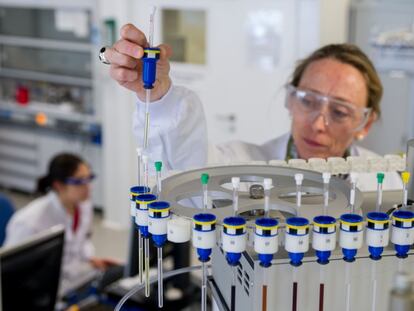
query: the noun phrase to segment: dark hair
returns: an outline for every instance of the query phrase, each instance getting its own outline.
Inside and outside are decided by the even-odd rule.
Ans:
[[[56,155],[50,162],[47,175],[39,179],[37,183],[37,193],[44,194],[51,189],[54,182],[57,181],[64,182],[68,178],[72,176],[76,171],[80,164],[85,163],[82,159],[76,155],[68,153],[64,153]]]
[[[355,45],[346,43],[344,44],[332,44],[322,47],[303,60],[299,61],[293,73],[290,83],[295,86],[299,85],[302,76],[306,69],[312,62],[324,59],[333,59],[352,66],[358,70],[363,76],[366,82],[367,92],[368,96],[367,101],[367,107],[371,108],[379,118],[381,113],[380,104],[383,92],[383,88],[377,72],[374,66],[368,57],[360,48]]]

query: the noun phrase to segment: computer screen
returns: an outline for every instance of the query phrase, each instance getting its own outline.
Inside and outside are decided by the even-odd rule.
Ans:
[[[0,249],[0,311],[24,310],[39,311],[54,311],[58,291],[64,240],[64,230],[63,226],[56,226],[40,234],[35,236],[26,242],[15,246]]]

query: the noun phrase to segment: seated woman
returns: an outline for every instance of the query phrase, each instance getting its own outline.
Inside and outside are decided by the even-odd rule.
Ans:
[[[62,266],[62,275],[61,279],[62,285],[61,291],[65,292],[75,286],[88,275],[92,277],[97,268],[103,270],[111,264],[110,260],[99,259],[94,257],[94,249],[91,239],[91,234],[93,215],[93,210],[90,198],[91,189],[90,184],[94,177],[88,165],[76,155],[65,153],[55,156],[50,162],[47,175],[38,181],[38,192],[43,195],[16,212],[7,225],[5,246],[15,244],[28,238],[32,235],[59,224],[65,226],[65,242]]]
[[[171,48],[160,44],[161,56],[157,64],[157,79],[152,90],[150,110],[151,115],[150,152],[153,159],[162,159],[167,169],[181,170],[213,163],[226,162],[244,162],[254,160],[290,159],[297,158],[301,159],[358,156],[376,156],[373,152],[357,146],[355,142],[363,139],[369,132],[372,125],[379,117],[381,112],[380,103],[383,91],[381,81],[370,59],[356,46],[349,44],[332,44],[320,48],[298,63],[286,88],[286,107],[289,111],[292,119],[291,127],[289,132],[262,145],[251,144],[244,142],[232,142],[216,146],[208,144],[206,121],[201,103],[196,94],[186,88],[173,85],[169,73],[170,67],[169,58],[172,53]],[[134,118],[134,129],[140,143],[143,137],[145,119],[145,91],[141,77],[141,58],[144,54],[143,50],[148,44],[144,33],[130,23],[121,28],[121,39],[110,48],[105,48],[101,54],[101,58],[111,65],[110,70],[111,76],[121,85],[136,93],[138,98],[137,108]],[[361,174],[357,185],[362,190],[374,190],[376,186],[375,174]],[[398,174],[392,172],[386,174],[383,187],[387,189],[397,189],[403,187]]]

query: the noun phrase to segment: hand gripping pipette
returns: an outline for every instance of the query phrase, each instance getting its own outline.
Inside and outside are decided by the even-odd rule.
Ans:
[[[149,42],[149,47],[144,49],[144,55],[142,59],[142,78],[144,85],[144,89],[146,89],[145,114],[145,119],[144,138],[143,147],[145,151],[148,147],[148,139],[149,135],[150,119],[149,106],[151,98],[151,90],[154,86],[156,78],[156,68],[157,62],[160,57],[160,48],[153,48],[154,24],[154,18],[156,10],[156,7],[153,7],[153,11],[150,17]]]

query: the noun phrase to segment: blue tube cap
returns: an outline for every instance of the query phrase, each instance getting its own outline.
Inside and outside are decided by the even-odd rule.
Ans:
[[[197,253],[199,257],[198,258],[200,262],[206,262],[210,261],[210,256],[212,252],[212,249],[205,249],[197,248]]]
[[[271,262],[273,258],[273,254],[258,254],[258,256],[260,263],[261,266],[267,268],[271,266]]]
[[[290,263],[292,266],[299,267],[301,264],[302,266],[302,260],[304,256],[304,253],[292,253],[290,252],[288,253],[290,260],[291,258]]]
[[[226,254],[226,258],[229,265],[232,266],[237,266],[239,262],[241,257],[241,253],[237,253],[227,252]]]
[[[130,188],[130,192],[138,195],[139,194],[143,194],[148,193],[150,192],[150,188],[145,186],[134,186]]]
[[[395,244],[396,256],[399,258],[403,259],[408,257],[408,252],[410,248],[410,245],[399,245]]]
[[[316,254],[317,258],[317,262],[322,265],[325,265],[329,263],[329,259],[331,255],[331,251],[318,251],[317,249]]]
[[[147,238],[148,238],[152,235],[149,233],[148,226],[139,226],[139,229],[141,233],[142,237]]]
[[[342,248],[342,252],[344,256],[343,259],[344,261],[349,262],[353,262],[355,261],[355,257],[357,253],[357,249],[348,249]]]
[[[165,234],[163,235],[152,235],[152,239],[154,243],[154,245],[158,248],[160,248],[164,246],[167,240],[167,235]]]
[[[381,256],[383,252],[383,247],[375,247],[369,246],[368,249],[370,253],[370,257],[372,260],[376,260],[376,261],[381,259],[383,257]]]

